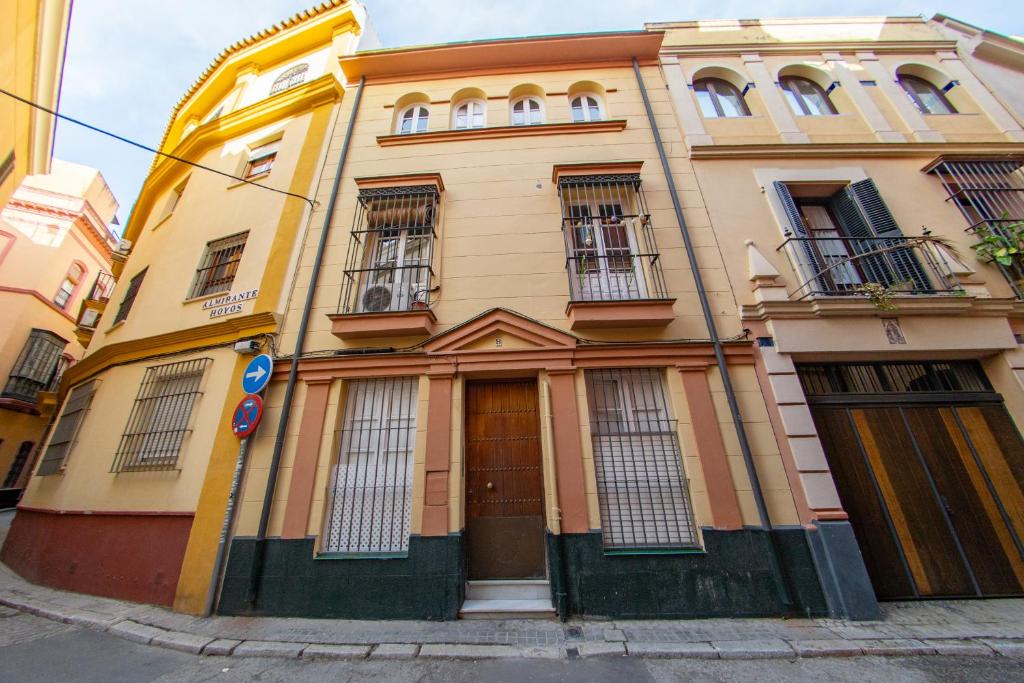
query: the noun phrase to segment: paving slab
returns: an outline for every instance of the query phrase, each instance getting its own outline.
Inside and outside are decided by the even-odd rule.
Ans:
[[[772,639],[768,640],[746,640],[724,641],[712,641],[712,645],[718,652],[721,659],[750,659],[773,658],[796,658],[795,652],[786,642],[780,639]]]
[[[954,656],[990,656],[995,653],[991,648],[982,642],[963,639],[936,639],[922,641],[925,645],[934,649],[939,655]]]
[[[415,657],[420,646],[415,644],[393,643],[381,643],[371,650],[369,657],[372,659],[410,659]]]
[[[719,659],[719,653],[710,643],[702,642],[676,643],[636,643],[630,642],[625,645],[629,655],[645,657],[700,658]]]
[[[1016,640],[993,638],[986,638],[981,641],[993,649],[999,655],[1011,657],[1024,657],[1024,641],[1020,640]]]
[[[364,658],[369,654],[370,646],[366,645],[313,644],[310,644],[302,653],[303,659],[360,659]]]
[[[466,659],[511,658],[520,656],[518,649],[503,645],[475,645],[453,644],[426,644],[420,647],[419,657],[424,658],[457,659]]]
[[[272,641],[244,641],[235,647],[232,656],[255,657],[265,657],[298,658],[309,643],[299,643]]]
[[[217,639],[206,645],[203,650],[203,655],[218,656],[226,656],[231,655],[236,647],[244,641],[229,639]]]
[[[154,637],[149,644],[192,654],[198,654],[203,651],[204,647],[216,639],[206,636],[202,636],[186,633],[172,631],[168,631]]]
[[[143,644],[149,644],[155,638],[168,632],[166,631],[129,620],[124,620],[113,625],[107,630],[110,633],[126,639]]]
[[[85,613],[70,615],[66,623],[95,630],[105,631],[118,622],[123,620],[123,618]]]
[[[860,640],[856,643],[861,647],[865,655],[897,656],[920,655],[926,655],[935,654],[935,649],[919,640],[907,638],[892,638],[894,639]]]
[[[624,632],[620,629],[605,629],[603,632],[603,639],[607,642],[626,642],[627,638]]]
[[[856,642],[843,639],[831,639],[829,640],[799,640],[789,641],[789,644],[800,657],[843,657],[861,655],[862,649]]]

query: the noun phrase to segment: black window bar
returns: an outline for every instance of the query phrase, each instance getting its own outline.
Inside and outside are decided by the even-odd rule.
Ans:
[[[407,553],[412,501],[412,484],[415,442],[418,377],[393,377],[348,381],[344,422],[339,441],[340,449],[330,479],[330,509],[326,519],[322,551],[326,553]]]
[[[0,398],[8,398],[35,404],[38,392],[49,390],[61,366],[62,354],[68,342],[49,330],[32,329],[10,373]]]
[[[676,426],[666,399],[661,369],[646,368],[642,369],[598,369],[585,371],[603,541],[605,548],[625,550],[632,548],[683,548],[698,546],[698,540],[688,484],[682,470],[681,455]]]
[[[947,392],[989,393],[993,390],[977,361],[942,361],[926,362],[909,361],[905,362],[887,362],[797,364],[797,368],[803,390],[808,397],[814,397],[841,394],[859,395],[940,393]]]
[[[210,242],[206,247],[201,263],[197,270],[189,296],[190,299],[230,291],[234,279],[247,241],[248,231]]]
[[[426,310],[430,308],[433,273],[432,266],[440,195],[434,185],[365,189],[359,193],[338,308],[339,314],[372,313]]]
[[[968,223],[967,231],[980,237],[988,233],[1010,237],[1009,227],[1024,223],[1024,158],[1011,159],[983,160],[944,160],[931,169],[940,179],[949,196],[947,200],[955,204]],[[1024,269],[1015,262],[1007,267],[996,262],[1018,298],[1024,298]]]
[[[112,465],[110,472],[170,470],[178,469],[179,452],[186,436],[190,431],[190,421],[196,400],[201,395],[200,388],[204,373],[212,359],[200,358],[147,368]]]
[[[111,273],[101,271],[98,273],[86,298],[87,300],[100,301],[108,301],[113,289],[116,281]]]
[[[606,301],[660,299],[667,298],[667,290],[654,235],[652,221],[642,189],[639,174],[608,174],[604,175],[562,176],[559,180],[563,233],[566,251],[566,263],[571,301]]]

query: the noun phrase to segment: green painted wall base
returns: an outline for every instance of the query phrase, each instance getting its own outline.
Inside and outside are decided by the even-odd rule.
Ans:
[[[552,595],[561,616],[596,616],[620,618],[682,618],[800,616],[823,616],[829,613],[804,528],[780,528],[769,532],[758,529],[731,531],[703,530],[705,551],[676,554],[609,554],[603,549],[601,533],[548,535]],[[778,564],[773,559],[773,542],[779,557]]]
[[[254,569],[253,562],[256,539],[241,537],[232,541],[217,612],[223,615],[286,616],[323,618],[452,620],[456,618],[464,598],[463,552],[461,535],[453,534],[446,537],[410,536],[409,553],[405,557],[314,558],[314,539],[266,539],[264,566],[254,607],[249,605],[247,595]]]

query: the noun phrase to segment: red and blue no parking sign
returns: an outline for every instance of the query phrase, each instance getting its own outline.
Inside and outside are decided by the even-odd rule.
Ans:
[[[261,420],[264,408],[262,398],[257,395],[248,395],[239,402],[234,411],[231,424],[233,433],[240,439],[244,439],[253,433]]]

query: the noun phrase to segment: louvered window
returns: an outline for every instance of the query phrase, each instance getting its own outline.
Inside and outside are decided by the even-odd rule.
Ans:
[[[91,381],[76,387],[70,392],[37,471],[37,475],[42,476],[58,473],[63,469],[88,410],[98,385],[98,381]]]
[[[330,480],[331,503],[325,531],[323,550],[329,553],[405,553],[408,549],[414,453],[416,433],[417,377],[399,377],[349,381],[340,449]]]
[[[213,241],[207,244],[190,292],[189,298],[201,297],[230,290],[238,268],[249,232],[245,232],[222,239]]]
[[[24,441],[20,445],[15,457],[0,488],[15,488],[21,478],[22,473],[33,449],[34,443],[30,441]]]
[[[130,312],[144,280],[148,268],[137,274],[130,280],[128,288],[122,300],[114,320],[114,324],[122,321],[126,319]]]
[[[46,391],[51,385],[60,365],[62,353],[68,342],[52,332],[40,329],[32,329],[10,373],[8,380],[0,397],[35,403],[38,391]]]
[[[684,477],[675,420],[668,406],[661,371],[656,369],[596,369],[585,372],[604,547],[611,549],[691,547],[698,543],[687,481]]]
[[[200,389],[205,370],[211,361],[207,357],[147,368],[112,466],[111,472],[177,469],[180,449],[190,429],[191,418],[196,401],[200,395]]]

